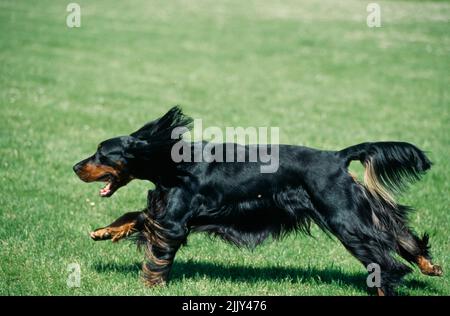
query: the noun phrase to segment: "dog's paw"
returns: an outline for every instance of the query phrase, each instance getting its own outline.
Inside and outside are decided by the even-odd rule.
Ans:
[[[433,264],[431,260],[421,256],[419,256],[417,262],[419,268],[422,273],[422,274],[430,276],[441,276],[443,275],[443,271],[441,267],[439,265]]]
[[[128,223],[123,225],[115,227],[108,226],[108,227],[101,228],[97,229],[90,233],[90,237],[94,240],[96,241],[101,240],[107,240],[111,239],[113,241],[111,242],[116,242],[123,238],[130,236],[131,234],[135,232],[134,227],[134,223]]]
[[[90,237],[94,240],[96,241],[101,240],[107,240],[112,238],[112,235],[108,227],[104,228],[99,228],[90,233]]]
[[[426,274],[430,276],[443,276],[443,271],[441,267],[441,266],[434,264],[432,267]]]

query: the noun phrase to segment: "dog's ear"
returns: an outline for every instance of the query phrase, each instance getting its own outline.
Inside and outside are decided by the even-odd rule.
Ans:
[[[136,139],[138,138],[133,138],[127,145],[125,149],[123,154],[126,158],[130,158],[131,159],[136,158],[140,156],[142,156],[142,154],[148,150],[149,144],[147,141]]]
[[[173,106],[165,115],[158,119],[150,122],[146,124],[138,130],[131,134],[130,136],[143,140],[151,141],[152,142],[158,139],[165,138],[169,139],[171,134],[172,130],[177,127],[184,127],[189,128],[189,126],[192,122],[192,118],[185,116],[179,106]]]

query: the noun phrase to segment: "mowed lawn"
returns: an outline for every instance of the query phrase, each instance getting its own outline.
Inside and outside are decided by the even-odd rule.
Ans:
[[[449,273],[450,177],[449,93],[450,47],[450,3],[442,1],[380,1],[382,28],[368,28],[366,24],[366,1],[238,1],[146,1],[81,1],[81,28],[69,29],[66,25],[66,1],[0,1],[0,295],[367,295],[364,267],[335,240],[329,239],[315,227],[312,238],[294,234],[278,242],[269,241],[253,251],[239,249],[204,235],[190,235],[187,245],[177,255],[170,283],[166,287],[146,288],[140,280],[140,266],[144,256],[129,242],[93,242],[87,235],[93,229],[108,224],[122,213],[144,207],[151,183],[135,181],[109,199],[102,199],[97,195],[101,184],[86,184],[77,179],[72,170],[72,164],[94,152],[98,143],[107,138],[132,132],[145,122],[161,115],[172,105],[180,104],[189,115],[203,119],[203,126],[276,126],[280,128],[281,142],[327,149],[340,149],[363,141],[398,140],[411,142],[427,151],[434,163],[432,170],[400,198],[401,202],[413,205],[418,209],[411,217],[412,226],[420,233],[429,232],[435,260]],[[416,268],[399,290],[401,295],[450,295],[450,277],[434,278],[422,276]],[[79,263],[81,270],[81,287],[72,289],[66,286],[70,263]]]

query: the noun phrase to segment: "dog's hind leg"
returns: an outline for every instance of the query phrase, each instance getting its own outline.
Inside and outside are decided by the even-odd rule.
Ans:
[[[429,237],[426,233],[421,238],[414,233],[408,226],[408,219],[407,215],[411,208],[400,204],[388,205],[384,204],[385,205],[372,211],[375,211],[373,215],[375,218],[384,217],[384,224],[380,224],[377,219],[377,224],[382,230],[394,232],[397,245],[397,253],[403,258],[412,264],[416,264],[420,269],[423,274],[431,276],[441,276],[443,273],[442,268],[438,265],[433,264],[431,260],[430,247],[428,244]],[[378,212],[378,216],[374,214]]]
[[[395,249],[395,239],[387,232],[377,230],[374,226],[368,225],[352,210],[342,212],[338,218],[327,219],[333,234],[338,238],[349,252],[354,256],[368,269],[370,265],[377,264],[379,268],[379,275],[374,275],[373,287],[377,287],[378,295],[395,295],[394,288],[406,274],[411,272],[410,268],[404,264],[396,260],[391,254]],[[368,283],[369,287],[373,286]]]
[[[315,196],[315,204],[320,205],[317,209],[326,224],[326,228],[339,239],[346,249],[364,265],[366,269],[373,267],[379,267],[379,274],[372,274],[375,279],[373,283],[366,283],[370,287],[376,287],[378,291],[378,295],[395,295],[395,287],[407,273],[413,272],[411,268],[395,259],[393,255],[398,249],[395,234],[388,230],[383,229],[373,218],[372,207],[373,207],[362,190],[360,185],[354,182],[351,178],[347,176],[339,179],[333,190],[325,190],[314,192]]]
[[[137,212],[130,212],[123,215],[117,219],[112,223],[105,227],[99,228],[90,233],[90,237],[95,241],[102,240],[107,240],[111,239],[114,243],[121,239],[129,236],[137,232],[142,231],[144,227],[144,223],[146,216],[145,211],[139,211]]]
[[[438,265],[432,263],[431,256],[429,252],[428,239],[428,235],[425,234],[421,239],[416,235],[408,228],[404,227],[401,231],[397,233],[398,253],[406,260],[417,265],[423,274],[431,276],[442,276],[443,274],[442,268]]]
[[[388,231],[393,231],[394,233],[397,244],[397,253],[403,258],[412,264],[416,264],[420,269],[423,274],[431,276],[441,276],[443,272],[441,267],[432,263],[430,251],[428,243],[429,239],[428,235],[424,234],[421,238],[414,233],[408,226],[408,213],[412,210],[410,207],[398,204],[385,204],[378,200],[378,206],[372,206],[374,222],[382,229]],[[384,218],[384,220],[380,222],[377,217]],[[365,196],[370,196],[367,192]]]

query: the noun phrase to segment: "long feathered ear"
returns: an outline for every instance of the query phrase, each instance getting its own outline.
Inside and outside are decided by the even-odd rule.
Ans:
[[[135,139],[133,139],[128,145],[124,151],[123,154],[125,158],[133,159],[139,157],[141,154],[146,152],[149,147],[149,145],[146,141]]]
[[[183,114],[180,106],[174,106],[162,117],[146,124],[143,127],[131,134],[131,136],[139,139],[153,142],[157,142],[166,141],[170,139],[171,135],[173,129],[179,127],[186,127],[188,130],[193,119]]]

